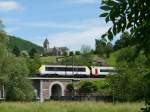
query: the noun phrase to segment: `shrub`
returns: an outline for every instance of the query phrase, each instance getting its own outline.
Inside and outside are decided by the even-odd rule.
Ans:
[[[92,93],[97,91],[97,86],[93,83],[89,81],[86,81],[82,83],[80,89],[79,87],[79,92],[82,93],[86,93],[87,94]]]

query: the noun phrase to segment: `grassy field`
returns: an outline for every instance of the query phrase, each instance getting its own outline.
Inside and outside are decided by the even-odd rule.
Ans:
[[[48,56],[46,57],[42,57],[40,58],[43,65],[44,64],[56,63],[56,60],[57,56]]]
[[[42,64],[50,64],[57,63],[56,58],[61,57],[59,56],[49,56],[45,57],[41,57],[41,59],[40,57]],[[112,53],[109,58],[107,58],[105,59],[106,63],[110,66],[115,66],[116,64],[116,59],[119,53],[119,51],[115,51],[117,52]],[[97,60],[101,57],[98,57],[98,55],[92,55],[93,60]],[[79,61],[79,59],[77,59],[81,56],[78,56],[75,57],[77,60],[74,61]],[[71,57],[71,59],[72,59],[72,58]]]
[[[144,103],[122,103],[116,104],[114,105],[110,103],[96,102],[51,102],[41,103],[43,104],[36,102],[38,103],[13,103],[9,102],[11,103],[0,103],[0,112],[139,112],[141,107],[144,107]]]

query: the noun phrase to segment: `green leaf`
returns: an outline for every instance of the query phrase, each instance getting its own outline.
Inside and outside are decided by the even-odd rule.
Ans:
[[[110,19],[108,15],[105,19],[105,20],[107,24],[110,20]]]
[[[114,25],[113,28],[113,34],[116,35],[116,25]]]
[[[102,10],[108,11],[111,10],[111,7],[105,5],[100,7]]]
[[[106,5],[113,6],[114,6],[118,4],[117,2],[110,0],[106,2],[108,4]]]
[[[104,13],[99,16],[101,17],[105,17],[109,14],[108,13]]]
[[[111,27],[108,31],[108,39],[111,40],[113,39],[113,33],[111,31]]]
[[[102,35],[101,38],[105,38],[107,35],[107,33],[106,33]]]

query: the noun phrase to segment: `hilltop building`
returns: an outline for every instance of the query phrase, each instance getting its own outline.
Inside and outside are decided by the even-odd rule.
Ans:
[[[69,49],[66,47],[56,47],[50,48],[48,39],[46,38],[43,44],[44,51],[44,55],[58,56],[69,55]]]

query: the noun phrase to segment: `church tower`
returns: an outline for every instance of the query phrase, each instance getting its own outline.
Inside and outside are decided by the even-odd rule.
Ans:
[[[49,42],[47,38],[46,38],[43,44],[44,52],[47,54],[49,51]]]

